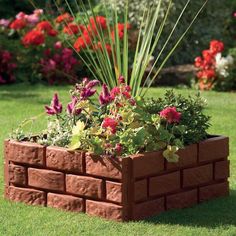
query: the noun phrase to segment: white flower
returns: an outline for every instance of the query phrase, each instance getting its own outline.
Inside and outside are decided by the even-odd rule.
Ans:
[[[218,53],[215,58],[216,60],[216,70],[217,74],[224,77],[225,78],[229,76],[229,71],[230,67],[234,64],[234,60],[232,56],[230,55],[229,55],[226,57],[222,57],[221,53]]]

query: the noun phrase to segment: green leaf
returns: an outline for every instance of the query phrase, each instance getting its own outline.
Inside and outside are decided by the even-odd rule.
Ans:
[[[81,147],[80,136],[76,135],[72,137],[71,142],[69,146],[69,150],[76,150],[80,148]]]
[[[175,153],[178,151],[178,147],[176,146],[172,146],[168,145],[166,150],[163,152],[163,156],[168,160],[166,161],[173,163],[177,163],[179,160],[179,155]]]
[[[81,121],[79,121],[75,124],[77,125],[73,127],[72,132],[73,135],[79,135],[83,132],[81,131],[84,131],[85,127],[85,123]]]

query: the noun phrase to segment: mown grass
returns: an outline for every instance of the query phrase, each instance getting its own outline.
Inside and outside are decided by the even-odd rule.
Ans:
[[[212,235],[216,236],[221,235],[236,235],[236,184],[235,180],[236,174],[236,142],[235,138],[236,132],[236,93],[227,93],[207,92],[202,94],[208,101],[209,105],[205,112],[212,116],[212,125],[209,131],[212,134],[223,134],[230,137],[230,144],[231,176],[230,181],[231,193],[230,197],[216,200],[188,209],[172,211],[160,215],[144,221],[127,223],[117,223],[87,216],[84,214],[77,214],[64,212],[53,209],[47,208],[26,206],[19,203],[12,203],[3,199],[3,164],[2,145],[0,145],[0,162],[1,166],[0,171],[0,236],[23,235],[40,235],[44,236],[49,235],[110,235],[171,235],[195,235],[201,236]],[[69,86],[52,87],[40,86],[33,86],[22,84],[18,85],[6,86],[0,86],[0,144],[6,138],[11,130],[17,126],[21,120],[42,113],[44,104],[49,103],[54,91],[60,92],[60,97],[64,102],[68,101],[68,92]],[[156,97],[162,95],[165,90],[164,88],[150,89],[149,96]],[[34,129],[39,130],[44,127],[46,120],[41,118],[35,125]],[[196,93],[192,90],[178,89],[176,91],[184,95]]]

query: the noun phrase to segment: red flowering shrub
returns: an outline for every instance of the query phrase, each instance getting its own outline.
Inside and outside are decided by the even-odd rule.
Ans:
[[[15,77],[14,72],[17,66],[13,61],[13,57],[11,53],[5,50],[0,50],[0,85],[3,84],[11,83],[15,81]]]
[[[224,49],[224,45],[222,41],[212,40],[210,43],[210,48],[207,50],[203,50],[202,54],[202,58],[201,56],[195,58],[195,66],[198,70],[197,75],[199,88],[202,90],[208,90],[212,89],[217,78],[216,65],[216,56],[220,53],[222,53]]]
[[[82,33],[77,39],[74,44],[74,48],[79,52],[82,50],[87,49],[99,50],[103,50],[103,45],[100,41],[100,37],[97,37],[98,33],[98,31],[102,31],[102,33],[105,37],[105,47],[107,51],[107,52],[110,56],[112,52],[111,44],[110,46],[110,41],[108,38],[108,33],[109,33],[107,20],[105,17],[101,16],[96,16],[98,17],[91,17],[89,21],[87,26],[84,26]],[[125,26],[126,25],[119,23],[114,27],[117,27],[118,32],[118,36],[121,40],[124,36],[124,32]],[[111,29],[111,35],[113,42],[115,39],[115,29]],[[130,24],[127,24],[127,29],[131,28]]]
[[[74,35],[75,33],[75,35],[79,33],[79,32],[83,32],[85,28],[83,25],[78,25],[74,23],[69,23],[67,26],[66,24],[63,30],[64,33],[70,35]]]
[[[79,62],[75,58],[72,50],[68,49],[68,44],[73,45],[75,50],[81,54],[85,50],[89,50],[93,53],[97,53],[99,51],[106,52],[110,57],[112,54],[113,47],[109,38],[109,31],[113,36],[114,41],[115,39],[115,27],[118,29],[119,38],[123,38],[125,27],[130,30],[130,24],[126,25],[119,23],[116,26],[109,26],[108,21],[104,16],[89,17],[83,24],[78,24],[70,14],[66,13],[59,15],[56,19],[46,20],[41,9],[36,9],[32,14],[28,14],[21,12],[16,15],[14,20],[1,19],[0,25],[8,35],[10,29],[15,38],[19,37],[23,47],[19,47],[19,61],[23,68],[28,68],[30,63],[33,72],[28,75],[34,77],[34,80],[42,79],[51,84],[64,81],[70,83],[76,82],[78,76],[77,74],[79,66]],[[120,93],[129,99],[131,96],[127,88],[121,88],[123,89]],[[113,99],[116,88],[108,92],[110,93],[111,99]],[[104,41],[99,37],[98,32],[104,34]]]

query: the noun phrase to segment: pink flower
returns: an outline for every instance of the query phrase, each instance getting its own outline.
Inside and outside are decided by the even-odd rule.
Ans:
[[[103,120],[102,124],[102,128],[109,129],[107,130],[111,131],[112,134],[115,134],[116,132],[116,128],[118,124],[118,123],[115,119],[108,117],[107,117]]]
[[[160,117],[164,119],[169,123],[171,124],[174,123],[179,123],[181,118],[181,113],[179,112],[177,112],[176,107],[168,107],[166,108],[160,112]]]
[[[16,19],[25,19],[26,14],[24,12],[20,12],[16,15]]]
[[[117,145],[116,143],[115,149],[117,154],[121,154],[123,149],[123,148],[122,144],[118,143]]]
[[[35,9],[33,13],[34,14],[39,16],[43,14],[44,10],[43,12],[43,9]]]
[[[57,41],[54,45],[54,48],[57,49],[61,49],[62,47],[62,42],[61,41]]]
[[[103,84],[102,87],[102,91],[99,96],[99,101],[101,105],[105,105],[110,103],[112,99],[111,96],[111,95],[108,88],[106,84]]]
[[[5,28],[9,26],[10,22],[10,20],[6,19],[0,19],[0,26],[4,27]]]
[[[34,25],[38,23],[40,19],[39,20],[39,16],[35,14],[30,14],[32,15],[26,15],[25,18],[26,20],[29,24]]]
[[[51,102],[51,106],[45,106],[46,112],[49,115],[56,115],[62,112],[62,105],[59,101],[59,99],[57,93],[55,93]]]
[[[68,114],[73,115],[79,115],[81,113],[82,109],[77,109],[76,106],[78,102],[78,99],[75,97],[73,97],[71,102],[67,105],[67,110]]]

